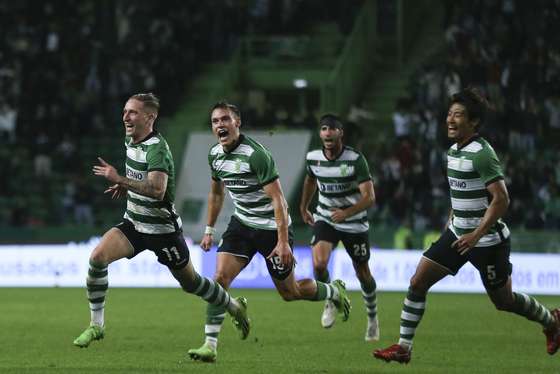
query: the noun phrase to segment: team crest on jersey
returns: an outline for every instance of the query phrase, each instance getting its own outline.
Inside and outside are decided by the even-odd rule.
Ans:
[[[341,164],[340,167],[341,176],[347,176],[349,172],[349,169],[347,164]]]
[[[241,160],[236,158],[235,163],[234,169],[236,173],[239,173],[241,169]]]

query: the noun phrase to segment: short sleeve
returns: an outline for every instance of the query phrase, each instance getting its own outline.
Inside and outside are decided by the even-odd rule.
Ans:
[[[278,178],[278,173],[276,168],[275,163],[270,153],[264,150],[259,150],[252,153],[249,160],[250,165],[251,169],[255,174],[260,184],[264,185],[268,184]]]
[[[306,168],[305,166],[306,173],[309,177],[316,178],[315,174],[313,172],[311,167],[311,163],[312,161],[306,158]]]
[[[146,159],[148,166],[148,172],[153,171],[161,171],[169,174],[171,170],[171,161],[168,155],[169,155],[166,149],[161,145],[149,147],[146,155]]]
[[[362,154],[360,154],[356,162],[355,169],[356,180],[359,184],[367,181],[372,179],[370,174],[369,169],[367,162],[365,158]]]
[[[215,169],[213,163],[214,158],[212,155],[211,151],[210,149],[208,156],[208,162],[211,174],[211,178],[217,181],[219,180]]]
[[[496,154],[492,148],[479,152],[474,158],[473,161],[473,167],[475,171],[479,173],[480,177],[485,184],[488,185],[496,181],[504,178],[502,168]]]

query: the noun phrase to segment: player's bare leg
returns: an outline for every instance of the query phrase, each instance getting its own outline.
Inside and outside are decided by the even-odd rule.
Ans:
[[[331,242],[320,240],[312,247],[312,254],[314,273],[315,280],[325,283],[330,283],[330,275],[327,267],[329,262],[333,247]],[[321,317],[321,325],[325,328],[329,328],[334,325],[338,311],[335,305],[332,301],[327,299],[325,302],[324,308]]]
[[[205,342],[201,347],[197,348],[189,349],[187,353],[190,358],[194,360],[206,362],[212,362],[216,361],[217,355],[217,347],[219,334],[221,330],[226,310],[224,307],[208,304],[205,328]],[[230,254],[220,252],[217,256],[216,270],[214,276],[214,280],[226,290],[229,289],[230,284],[247,264],[247,259]],[[239,323],[235,323],[236,319],[234,317],[234,324],[239,331],[242,339],[246,338],[249,332],[249,322],[246,316],[246,300],[243,298],[238,298],[234,300],[239,307],[240,314],[237,318]],[[245,318],[247,322],[246,326],[242,321]]]
[[[407,363],[411,360],[412,343],[416,330],[421,320],[425,310],[427,292],[432,286],[444,277],[449,274],[448,270],[442,266],[424,257],[420,261],[420,262],[413,277],[411,279],[410,286],[401,312],[400,333],[399,342],[384,349],[376,349],[372,353],[375,358],[383,360],[387,362],[394,361],[401,363]]]
[[[551,355],[556,353],[560,347],[560,309],[549,310],[537,300],[529,295],[512,291],[511,277],[509,277],[505,285],[498,289],[493,290],[487,289],[488,295],[498,310],[506,311],[514,313],[541,324],[546,338],[546,345],[547,353]]]
[[[103,339],[105,334],[104,321],[104,313],[105,299],[108,288],[108,265],[115,261],[131,255],[133,253],[133,249],[130,243],[123,233],[118,228],[112,228],[106,232],[90,256],[89,263],[90,264],[86,281],[87,287],[87,293],[91,314],[90,326],[83,331],[74,341],[73,344],[81,348],[88,347],[92,341]]]
[[[376,283],[371,273],[368,262],[359,262],[353,261],[353,265],[358,279],[360,283],[363,298],[365,303],[367,315],[367,325],[365,335],[365,341],[375,341],[379,340],[380,334],[377,310]]]

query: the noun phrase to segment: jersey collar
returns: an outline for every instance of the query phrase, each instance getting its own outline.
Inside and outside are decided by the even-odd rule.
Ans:
[[[231,153],[238,148],[238,147],[243,141],[245,137],[243,134],[240,134],[238,139],[234,146],[231,150],[227,151],[226,151],[224,147],[222,146],[223,151],[227,154]]]
[[[153,137],[158,135],[158,132],[155,130],[152,131],[152,132],[148,134],[145,138],[140,141],[134,144],[131,137],[130,144],[132,145],[136,145],[140,144]]]
[[[326,154],[325,152],[325,148],[323,146],[322,148],[322,152],[324,156],[327,161],[334,161],[338,160],[338,159],[344,152],[346,148],[346,145],[343,144],[341,148],[341,150],[333,159],[329,159]]]
[[[480,136],[478,133],[475,133],[468,141],[461,146],[457,143],[457,150],[460,150],[464,148],[474,141],[481,137]]]

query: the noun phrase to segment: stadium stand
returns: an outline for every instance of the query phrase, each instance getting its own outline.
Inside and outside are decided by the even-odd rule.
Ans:
[[[116,211],[122,209],[120,202],[112,202],[103,195],[104,185],[94,182],[89,170],[99,154],[117,165],[122,164],[122,130],[120,118],[121,105],[132,92],[156,91],[164,104],[159,118],[171,116],[183,102],[186,89],[191,81],[209,62],[227,60],[238,43],[238,36],[248,34],[291,34],[305,32],[308,24],[335,18],[342,28],[351,28],[352,22],[348,10],[356,7],[343,7],[335,1],[279,2],[258,0],[253,2],[219,1],[215,2],[153,1],[95,1],[47,0],[40,3],[24,0],[16,2],[1,2],[0,8],[0,153],[3,175],[0,181],[0,229],[4,241],[33,240],[28,234],[35,228],[69,226],[69,231],[103,225],[114,223]],[[15,228],[24,229],[17,236]],[[47,234],[42,240],[51,241]]]
[[[442,226],[447,217],[448,206],[446,180],[443,167],[445,154],[448,144],[444,127],[448,95],[467,85],[476,87],[493,103],[495,110],[484,125],[483,135],[490,139],[504,164],[511,200],[507,221],[514,227],[526,229],[558,229],[560,169],[556,142],[560,137],[559,107],[560,103],[560,53],[557,29],[560,19],[560,9],[554,2],[540,1],[533,3],[506,1],[446,1],[445,13],[441,33],[445,38],[444,46],[429,58],[408,82],[408,89],[395,104],[391,114],[390,133],[391,142],[371,142],[363,145],[378,173],[378,206],[371,219],[378,223],[392,222],[395,226],[409,219],[417,231]]]
[[[122,163],[120,105],[132,91],[154,91],[161,95],[163,106],[161,117],[169,117],[184,103],[187,86],[212,61],[227,62],[242,38],[258,43],[262,36],[298,36],[321,30],[327,39],[348,38],[361,2],[346,7],[335,1],[184,2],[83,1],[49,0],[37,5],[33,1],[3,2],[0,7],[0,153],[5,177],[0,179],[0,232],[47,227],[93,228],[113,223],[121,202],[112,202],[102,194],[104,185],[92,182],[89,170],[99,154],[118,164]],[[447,143],[442,127],[447,93],[463,86],[474,85],[486,94],[496,106],[496,111],[487,122],[485,130],[505,164],[512,201],[508,221],[514,227],[525,229],[558,229],[560,225],[560,160],[555,143],[560,137],[560,54],[557,28],[560,12],[555,2],[539,1],[530,3],[506,1],[440,1],[432,13],[443,10],[443,23],[437,17],[423,18],[432,25],[434,37],[444,36],[443,47],[431,52],[402,90],[397,82],[392,86],[401,99],[379,104],[376,96],[358,93],[353,108],[370,116],[363,126],[351,126],[348,143],[359,146],[369,158],[376,182],[378,205],[369,215],[374,224],[392,228],[408,221],[414,230],[428,230],[442,224],[448,209],[442,159]],[[246,104],[242,108],[249,128],[314,128],[319,103],[315,101],[304,115],[294,116],[281,102],[268,102],[259,114]],[[390,33],[395,8],[385,2],[378,7],[378,40]],[[334,60],[343,53],[338,42],[327,45],[331,50],[321,56]],[[393,130],[386,136],[363,136],[380,124]],[[376,85],[385,75],[378,67],[371,92],[380,91]],[[310,42],[303,47],[290,52],[315,53]],[[288,61],[285,44],[277,52],[284,61]],[[412,36],[407,36],[405,47],[413,45]],[[328,29],[334,23],[337,30]]]

